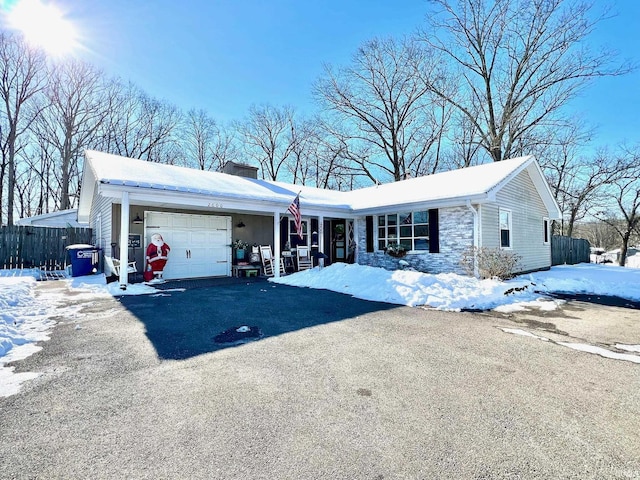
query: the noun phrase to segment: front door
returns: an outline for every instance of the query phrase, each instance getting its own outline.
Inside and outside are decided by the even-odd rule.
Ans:
[[[331,220],[331,250],[332,262],[346,262],[347,258],[347,246],[346,225],[344,220]]]

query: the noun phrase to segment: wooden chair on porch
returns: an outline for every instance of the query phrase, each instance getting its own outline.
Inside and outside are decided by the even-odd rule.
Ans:
[[[120,260],[109,256],[105,256],[104,259],[105,259],[106,269],[110,271],[110,273],[118,277],[120,276],[121,265]],[[137,267],[135,261],[130,261],[127,265],[127,274],[129,275],[134,274],[134,279],[137,272]]]
[[[309,269],[313,267],[312,260],[310,252],[310,248],[307,246],[299,246],[296,248],[297,264],[297,270],[299,271]]]
[[[274,260],[274,256],[270,245],[261,245],[259,248],[264,274],[267,276],[275,276]],[[280,264],[280,272],[283,276],[285,273],[284,263],[281,259]]]

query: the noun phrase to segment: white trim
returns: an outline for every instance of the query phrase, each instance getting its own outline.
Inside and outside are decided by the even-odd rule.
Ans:
[[[120,214],[121,218],[120,247],[120,261],[122,265],[128,265],[129,261],[128,254],[128,244],[130,211],[129,197],[129,193],[125,191],[126,192],[122,192],[121,203],[121,210]],[[126,290],[128,282],[128,274],[127,269],[121,269],[119,280],[121,290]]]
[[[428,249],[415,250],[413,249],[405,251],[408,254],[421,254],[430,253],[431,249],[430,229],[429,220],[429,209],[419,209],[417,210],[399,210],[395,212],[390,212],[385,214],[373,215],[376,225],[374,226],[376,243],[374,246],[374,251],[381,252],[385,251],[379,249],[379,242],[380,238],[378,233],[381,227],[379,224],[378,217],[383,216],[385,219],[385,229],[386,235],[384,238],[388,245],[391,239],[388,235],[388,229],[390,228],[388,224],[388,216],[395,216],[397,222],[395,226],[397,230],[397,232],[395,240],[397,244],[400,244],[402,238],[406,239],[410,238],[413,247],[416,239],[428,239]],[[415,231],[413,227],[416,225],[415,220],[415,213],[422,212],[427,214],[426,225],[428,226],[428,230],[427,235],[415,235]],[[409,226],[412,227],[412,233],[411,237],[401,237],[400,232],[400,228]],[[411,216],[411,224],[404,224],[400,223],[400,215],[408,212]],[[425,223],[420,222],[418,225],[425,225]]]
[[[280,232],[281,212],[277,211],[273,212],[273,222],[274,237],[274,267],[273,265],[274,273],[274,277],[279,279],[280,275],[281,249],[280,246],[281,241]]]
[[[512,210],[507,208],[499,207],[498,216],[498,237],[501,250],[513,250],[513,214]],[[501,221],[500,217],[502,212],[508,213],[508,219],[509,243],[508,247],[502,246],[502,234]]]
[[[467,201],[467,207],[471,212],[473,216],[473,246],[476,250],[480,247],[478,245],[479,239],[479,212],[472,205],[470,201]],[[474,255],[473,263],[474,262],[473,268],[474,272],[474,276],[479,277],[479,269],[478,264],[477,257],[478,256]]]
[[[543,245],[550,245],[551,241],[551,222],[549,218],[549,217],[544,216],[542,220],[543,220]],[[546,237],[546,242],[545,240]]]

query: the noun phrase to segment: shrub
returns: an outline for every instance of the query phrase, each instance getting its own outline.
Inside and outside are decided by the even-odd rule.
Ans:
[[[474,265],[474,259],[477,263],[478,273],[479,277],[483,279],[490,278],[497,278],[503,280],[512,278],[517,270],[521,260],[521,256],[511,251],[503,250],[499,248],[477,247],[469,247],[463,252],[460,264],[468,275],[475,276]]]
[[[389,255],[393,257],[399,258],[405,256],[406,254],[406,250],[405,246],[398,243],[396,244],[390,244],[386,247],[385,252]]]

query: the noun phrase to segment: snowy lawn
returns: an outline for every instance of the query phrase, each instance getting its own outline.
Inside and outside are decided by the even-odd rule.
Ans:
[[[632,269],[606,265],[584,264],[573,266],[558,266],[546,271],[520,276],[508,281],[484,280],[452,274],[427,274],[411,271],[388,271],[383,269],[357,265],[335,264],[323,269],[312,269],[269,281],[293,286],[326,289],[351,295],[358,298],[412,306],[425,306],[442,310],[486,310],[513,311],[533,307],[554,310],[561,302],[550,299],[545,293],[579,293],[616,296],[640,302],[640,269]]]
[[[443,310],[482,310],[513,311],[535,308],[550,310],[555,309],[564,302],[547,297],[545,293],[578,293],[615,296],[640,302],[640,269],[623,268],[610,265],[583,264],[575,266],[557,266],[548,271],[520,276],[509,281],[483,280],[452,274],[427,274],[411,271],[389,271],[378,268],[338,263],[322,269],[316,268],[269,281],[280,284],[330,290],[351,295],[361,299],[411,306],[420,306]],[[68,306],[63,293],[35,296],[36,279],[40,271],[0,270],[0,397],[15,394],[23,381],[36,377],[36,373],[14,373],[14,367],[6,367],[7,363],[25,358],[42,348],[37,344],[48,339],[57,316],[72,320],[80,307]],[[159,294],[158,289],[142,284],[130,285],[125,292],[120,290],[118,283],[106,283],[104,274],[59,280],[75,291],[88,300],[96,296]],[[637,361],[640,357],[633,354],[640,351],[640,345],[623,345],[618,348],[631,352],[623,360]],[[603,355],[590,346],[566,346]]]

